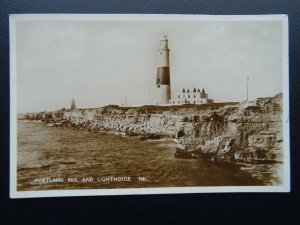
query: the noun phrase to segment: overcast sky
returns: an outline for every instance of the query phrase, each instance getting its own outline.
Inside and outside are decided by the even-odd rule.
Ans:
[[[282,91],[282,23],[278,21],[179,21],[50,21],[35,21],[16,21],[16,65],[17,87],[17,111],[21,113],[30,111],[53,110],[69,107],[73,98],[78,108],[99,107],[110,104],[123,104],[127,95],[128,104],[150,104],[154,102],[154,95],[157,65],[157,51],[159,47],[159,41],[164,33],[168,35],[170,52],[171,91],[173,96],[184,88],[205,88],[210,97],[216,102],[229,101],[242,101],[246,99],[246,77],[250,76],[249,89],[249,99],[272,96]]]

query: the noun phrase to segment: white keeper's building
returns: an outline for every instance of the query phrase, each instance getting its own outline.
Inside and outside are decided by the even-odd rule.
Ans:
[[[201,104],[212,103],[214,102],[213,99],[209,99],[208,96],[203,87],[202,91],[201,92],[199,88],[197,89],[195,88],[191,89],[187,89],[183,88],[182,92],[176,94],[173,98],[169,100],[169,104],[173,105],[190,104]]]

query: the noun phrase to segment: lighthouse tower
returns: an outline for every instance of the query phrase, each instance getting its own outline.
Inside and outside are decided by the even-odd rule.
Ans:
[[[157,73],[156,84],[157,88],[156,93],[156,97],[155,104],[168,104],[170,99],[171,99],[170,78],[169,56],[169,52],[170,50],[168,47],[168,40],[166,35],[165,34],[162,40],[160,40],[160,47],[158,51],[158,64]]]

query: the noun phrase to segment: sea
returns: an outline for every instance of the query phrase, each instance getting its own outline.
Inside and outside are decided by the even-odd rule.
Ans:
[[[194,159],[182,159],[174,157],[176,143],[169,139],[153,140],[142,140],[137,137],[129,137],[105,133],[96,133],[86,130],[49,126],[43,122],[18,120],[17,131],[17,191],[54,190],[97,189],[132,188],[171,187],[243,186],[281,185],[281,174],[277,171],[282,171],[283,164],[279,163],[271,164],[260,164],[225,162],[217,162],[202,158]]]

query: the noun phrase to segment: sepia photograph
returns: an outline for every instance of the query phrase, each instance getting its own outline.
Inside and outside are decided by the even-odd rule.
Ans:
[[[288,17],[284,15],[243,15],[227,16],[205,15],[185,15],[55,14],[18,14],[10,17],[10,198],[106,195],[241,192],[290,192],[289,124]]]

